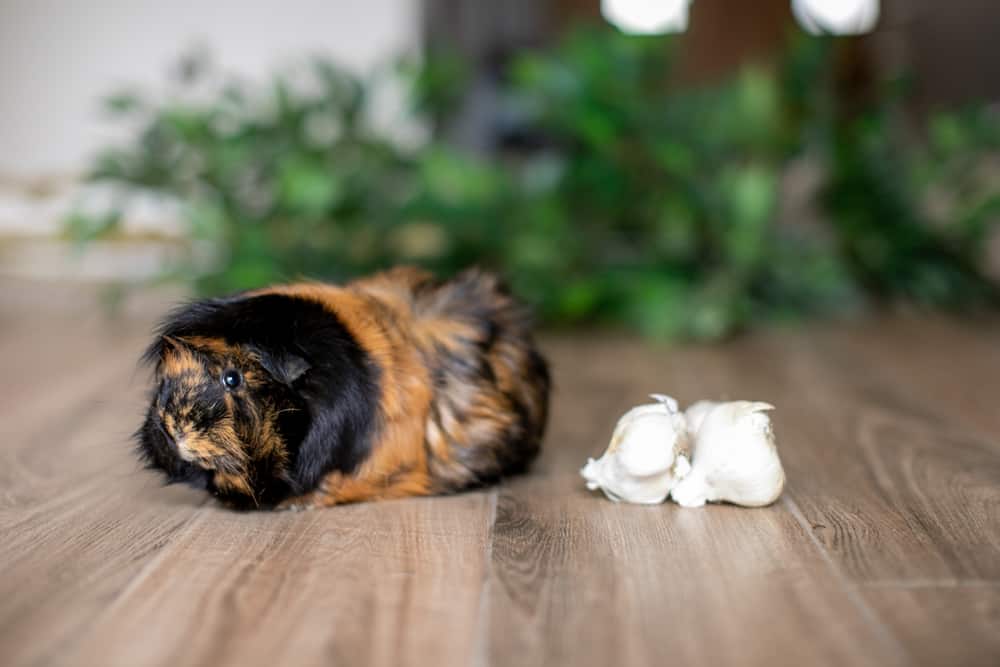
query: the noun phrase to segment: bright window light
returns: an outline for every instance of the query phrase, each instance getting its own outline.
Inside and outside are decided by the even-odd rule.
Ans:
[[[622,31],[631,34],[658,34],[683,32],[687,29],[690,3],[694,0],[602,0],[601,6],[603,17]]]
[[[799,24],[808,32],[812,34],[855,35],[870,32],[875,26],[878,20],[880,9],[880,0],[792,0],[792,10]]]

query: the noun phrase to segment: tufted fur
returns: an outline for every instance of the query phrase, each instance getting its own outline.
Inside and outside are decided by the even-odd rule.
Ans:
[[[314,283],[286,285],[185,305],[166,317],[145,357],[155,365],[156,382],[146,419],[137,436],[141,456],[171,482],[185,482],[211,492],[237,507],[318,506],[374,499],[445,493],[491,482],[525,469],[537,453],[546,422],[549,381],[546,363],[535,349],[526,315],[494,276],[474,270],[442,282],[419,270],[402,268],[341,286]],[[221,379],[227,371],[240,373],[240,386],[227,388]]]

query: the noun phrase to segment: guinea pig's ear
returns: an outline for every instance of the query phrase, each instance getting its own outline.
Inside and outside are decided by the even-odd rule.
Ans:
[[[168,335],[163,335],[162,338],[164,347],[164,351],[167,350],[180,351],[190,347],[188,345],[183,339]]]
[[[179,351],[187,347],[183,341],[172,336],[166,335],[161,335],[147,348],[143,355],[143,362],[158,365],[162,362],[167,351]]]
[[[262,367],[276,380],[290,386],[312,367],[307,360],[295,354],[282,352],[276,353],[256,350]]]

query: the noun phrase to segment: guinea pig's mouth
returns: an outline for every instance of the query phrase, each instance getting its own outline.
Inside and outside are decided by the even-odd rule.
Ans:
[[[179,458],[187,462],[197,464],[199,463],[198,459],[191,450],[186,438],[180,437],[181,438],[172,439],[172,445]]]
[[[164,427],[162,423],[158,422],[157,426],[163,437],[170,447],[180,459],[188,463],[194,464],[207,470],[212,469],[205,465],[201,458],[196,455],[191,446],[189,438],[185,436],[175,437]]]
[[[207,471],[223,473],[229,475],[240,474],[245,471],[243,463],[239,458],[230,454],[217,445],[210,439],[201,434],[189,431],[173,436],[166,428],[162,428],[165,437],[180,460]]]
[[[185,457],[185,452],[179,448],[178,442],[163,424],[162,418],[151,418],[147,423],[151,422],[170,450],[174,452],[177,456],[183,460],[188,461]]]

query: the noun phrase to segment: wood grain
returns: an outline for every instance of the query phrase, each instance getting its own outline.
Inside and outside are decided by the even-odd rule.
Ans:
[[[668,347],[616,336],[556,336],[545,341],[556,373],[553,418],[543,455],[532,473],[492,489],[452,497],[396,501],[300,513],[233,513],[191,490],[164,486],[134,463],[127,440],[140,415],[144,377],[134,366],[155,309],[143,304],[114,324],[94,316],[79,294],[49,286],[4,291],[0,285],[0,617],[0,665],[583,665],[796,665],[999,664],[1000,660],[1000,431],[1000,322],[905,316],[760,334],[722,345]],[[584,489],[576,470],[604,447],[618,415],[656,390],[682,399],[746,397],[771,401],[789,484],[783,499],[767,509],[620,506]]]
[[[996,667],[1000,653],[1000,586],[986,582],[913,582],[864,589],[864,598],[879,614],[914,657],[913,664]]]
[[[466,664],[472,652],[474,634],[460,631],[475,623],[485,550],[489,495],[471,494],[429,502],[410,500],[343,507],[343,511],[258,514],[235,514],[216,507],[206,508],[181,539],[175,540],[153,566],[145,571],[93,622],[87,637],[75,649],[82,664],[133,665],[163,661],[173,665],[220,664],[374,664],[385,665]],[[119,642],[121,636],[142,636],[155,627],[155,642]]]
[[[1000,464],[996,439],[943,423],[935,415],[960,411],[961,396],[944,393],[932,409],[915,398],[907,384],[881,378],[876,360],[860,356],[848,340],[879,334],[853,328],[802,335],[770,335],[745,340],[702,358],[688,354],[683,362],[699,369],[702,381],[711,386],[734,386],[727,378],[738,377],[744,396],[758,397],[780,406],[775,421],[790,482],[786,496],[800,508],[806,523],[845,576],[858,583],[929,578],[994,578],[1000,575],[1000,523],[996,510],[1000,504]],[[883,344],[905,348],[911,344],[905,328],[886,323],[891,339]],[[918,364],[925,357],[914,353],[909,363]],[[977,512],[962,511],[972,505]]]
[[[673,351],[613,342],[607,345],[564,341],[553,352],[558,384],[568,396],[557,403],[549,446],[540,463],[546,477],[521,479],[502,489],[494,535],[489,613],[493,638],[489,656],[495,664],[657,664],[677,660],[681,664],[760,664],[787,660],[788,664],[846,664],[862,656],[879,664],[904,664],[905,652],[854,592],[846,587],[784,503],[760,511],[721,506],[693,512],[676,506],[636,507],[612,504],[582,489],[574,470],[587,456],[600,454],[618,414],[649,392],[674,383],[698,394],[713,389],[700,378],[707,365],[727,366],[727,358],[707,349],[691,349],[692,369]],[[605,388],[601,377],[614,377],[637,388]],[[693,383],[666,380],[690,371]]]
[[[739,507],[714,507],[696,514],[673,505],[638,508],[611,504],[602,498],[583,495],[576,481],[568,478],[559,483],[519,483],[502,493],[495,530],[488,612],[491,628],[488,655],[492,664],[523,665],[576,664],[780,664],[848,665],[862,657],[884,665],[905,664],[905,653],[890,634],[860,609],[783,504],[755,512],[752,522]]]

